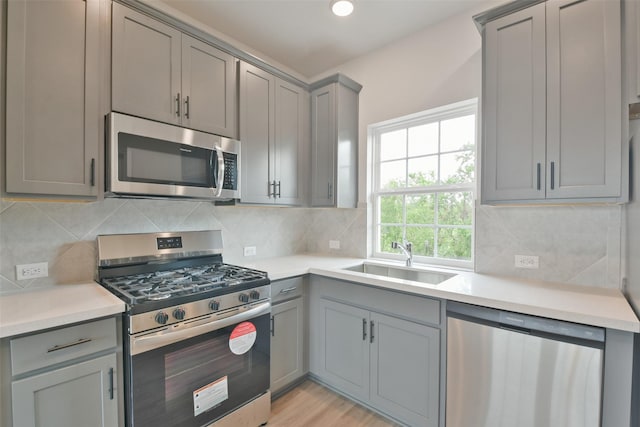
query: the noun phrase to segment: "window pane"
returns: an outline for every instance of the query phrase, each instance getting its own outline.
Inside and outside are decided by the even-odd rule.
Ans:
[[[422,157],[408,160],[408,175],[409,179],[408,186],[411,187],[427,186],[435,184],[437,181],[437,171],[438,169],[437,156],[429,156],[427,157]]]
[[[475,115],[470,115],[452,119],[441,121],[441,144],[440,151],[444,152],[461,150],[466,147],[475,145]]]
[[[398,226],[379,226],[380,233],[379,246],[378,251],[381,252],[393,253],[394,251],[391,247],[391,241],[402,242],[402,232],[403,228]]]
[[[406,185],[405,181],[406,177],[406,160],[401,160],[399,161],[394,161],[382,163],[380,165],[380,187],[383,189],[404,188]]]
[[[472,225],[473,207],[472,195],[471,192],[455,192],[453,193],[442,193],[438,194],[438,223],[445,225]]]
[[[433,256],[434,252],[434,229],[429,227],[407,227],[406,232],[406,237],[408,241],[412,243],[412,252],[414,255],[427,256]]]
[[[406,129],[401,129],[396,131],[384,133],[380,135],[380,159],[381,161],[406,157],[406,137],[407,133]]]
[[[435,196],[434,194],[426,194],[428,195],[411,196],[407,196],[406,207],[406,224],[434,224]]]
[[[408,153],[409,157],[431,154],[436,154],[438,151],[438,134],[439,122],[422,125],[409,128]]]
[[[466,228],[440,228],[438,231],[438,257],[443,258],[466,260],[471,260],[471,230]]]
[[[474,177],[475,163],[473,151],[463,151],[461,152],[446,154],[440,156],[440,182],[443,184],[449,184],[468,183],[474,181]]]
[[[379,199],[379,213],[380,223],[385,223],[389,224],[392,223],[399,224],[403,223],[403,196],[381,196]]]

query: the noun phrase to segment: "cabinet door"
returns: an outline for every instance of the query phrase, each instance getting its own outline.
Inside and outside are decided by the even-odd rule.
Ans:
[[[274,122],[275,102],[275,76],[247,63],[241,62],[240,69],[240,139],[242,143],[241,168],[241,201],[248,203],[274,203],[272,195],[274,190],[272,174],[273,168],[273,157],[269,151],[275,136]]]
[[[58,427],[81,426],[117,427],[118,423],[117,401],[114,388],[116,381],[116,354],[108,355],[13,382],[12,387],[13,425],[24,427]]]
[[[169,123],[178,124],[182,114],[180,101],[181,34],[178,30],[114,2],[112,18],[112,110]]]
[[[18,0],[8,2],[7,37],[7,68],[6,107],[6,159],[7,193],[34,193],[79,196],[97,196],[95,169],[97,165],[100,136],[99,93],[100,79],[100,0],[74,0],[50,2]]]
[[[619,1],[585,0],[561,0],[547,3],[547,77],[548,81],[547,120],[547,198],[619,197],[621,193],[622,134],[621,81],[621,18]]]
[[[306,122],[304,104],[308,99],[304,89],[281,80],[277,79],[276,83],[275,104],[275,116],[274,167],[276,186],[276,203],[294,205],[303,203],[303,187],[300,183],[305,172],[303,161],[303,151],[306,140],[305,136]]]
[[[331,84],[325,87],[314,90],[311,95],[312,131],[311,143],[312,157],[312,187],[311,202],[312,206],[334,206],[335,166],[335,154],[336,128],[335,118],[336,114],[335,94],[336,84]]]
[[[545,199],[546,96],[545,59],[545,4],[542,3],[488,23],[485,29],[484,52],[484,82],[483,121],[484,125],[482,179],[482,201]]]
[[[320,355],[321,373],[323,380],[340,390],[358,399],[368,400],[370,379],[369,368],[369,312],[352,306],[325,300],[321,300],[321,326],[322,354]]]
[[[292,300],[274,305],[272,309],[271,370],[271,392],[275,392],[299,378],[303,375],[303,302],[301,297]]]
[[[373,312],[370,321],[371,359],[371,402],[373,406],[401,420],[408,425],[437,426],[439,421],[439,405],[440,337],[438,329]]]
[[[211,46],[187,35],[182,34],[182,85],[183,118],[182,124],[187,127],[226,136],[232,138],[236,138],[236,84],[235,61],[234,57]]]

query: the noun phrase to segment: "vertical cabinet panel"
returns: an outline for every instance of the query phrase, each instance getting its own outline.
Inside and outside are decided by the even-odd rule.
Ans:
[[[272,310],[271,368],[271,393],[276,392],[302,376],[304,372],[303,363],[303,329],[304,323],[302,298],[298,298],[273,305]]]
[[[488,23],[485,30],[485,58],[484,107],[485,139],[483,160],[483,197],[490,200],[537,199],[545,197],[544,180],[546,126],[545,32],[545,7],[543,3],[517,13]]]
[[[96,196],[95,173],[100,135],[99,90],[100,78],[103,74],[100,69],[100,0],[67,0],[54,2],[8,1],[7,38],[7,66],[6,111],[6,153],[7,193],[29,193],[80,196]]]
[[[112,110],[132,114],[164,122],[176,124],[180,123],[180,94],[181,34],[178,30],[119,4],[113,2],[112,69]]]
[[[91,360],[12,382],[13,425],[23,427],[62,427],[77,426],[118,427],[117,398],[109,392],[115,379],[116,354],[114,353]]]
[[[438,329],[373,312],[371,316],[373,338],[371,349],[371,368],[372,372],[371,401],[375,407],[394,415],[410,425],[431,426],[438,426],[440,354],[440,335]]]
[[[273,167],[273,159],[269,150],[275,136],[274,121],[273,117],[275,109],[275,77],[270,74],[251,65],[242,62],[240,66],[240,138],[242,145],[241,171],[242,175],[242,202],[251,203],[272,203],[273,186],[270,178]]]
[[[333,192],[335,171],[335,143],[336,135],[335,108],[336,86],[334,84],[316,90],[311,93],[312,103],[311,109],[312,115],[312,137],[311,141],[312,153],[312,206],[334,206]]]
[[[217,134],[232,136],[236,135],[236,89],[235,58],[205,43],[183,34],[182,39],[182,81],[183,125],[192,128]]]
[[[321,346],[323,353],[320,357],[324,378],[333,385],[353,397],[368,400],[369,396],[369,337],[368,333],[369,317],[369,312],[355,307],[330,301],[321,300],[322,330],[323,334]]]
[[[622,88],[621,83],[621,55],[620,2],[595,0],[569,1],[547,2],[547,74],[548,78],[547,123],[548,198],[559,198],[620,196],[622,154],[621,149],[622,128],[621,105]]]

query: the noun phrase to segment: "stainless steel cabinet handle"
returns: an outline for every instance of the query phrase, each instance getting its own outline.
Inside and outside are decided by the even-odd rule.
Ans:
[[[276,185],[275,180],[273,181],[269,181],[268,186],[268,197],[271,198],[271,197],[275,198],[276,196],[276,189],[275,191]]]
[[[49,353],[57,351],[71,347],[91,342],[93,340],[89,338],[84,338],[74,342],[60,345],[56,345],[53,347],[48,349],[46,353]]]
[[[333,196],[333,187],[332,183],[328,183],[328,199],[331,199]]]
[[[109,373],[109,387],[108,392],[109,390],[109,396],[110,400],[113,400],[114,398],[114,368],[110,368]]]
[[[277,185],[274,186],[274,199],[276,196],[275,191],[275,187],[277,187],[277,197],[280,198],[281,198],[281,181],[279,181],[278,180]],[[274,182],[275,184],[275,181]]]
[[[180,117],[180,93],[177,93],[177,95],[175,99],[176,103],[176,113],[177,117]]]
[[[271,316],[271,336],[275,336],[275,321],[274,316]]]
[[[372,321],[370,321],[370,343],[373,343],[374,339],[374,322]]]
[[[550,189],[553,190],[555,186],[555,162],[552,161],[551,164],[551,172],[550,170],[551,178],[550,176],[551,181],[550,185]]]
[[[189,119],[189,110],[190,112],[189,103],[190,99],[188,94],[185,101],[185,118]]]
[[[90,186],[95,186],[95,158],[93,158],[91,159],[90,168]]]
[[[362,321],[363,321],[362,330],[362,340],[365,341],[366,341],[367,335],[367,320],[363,318]]]
[[[296,290],[297,288],[297,286],[293,286],[293,287],[283,289],[278,293],[282,294],[286,294]]]
[[[537,163],[537,190],[541,190],[541,163]]]

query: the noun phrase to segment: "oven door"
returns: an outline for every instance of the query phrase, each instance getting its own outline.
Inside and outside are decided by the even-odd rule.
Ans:
[[[130,427],[164,426],[199,427],[210,423],[266,392],[270,381],[270,303],[266,309],[258,307],[248,311],[263,311],[259,315],[250,318],[240,315],[222,319],[225,326],[166,345],[160,346],[128,357],[127,377],[127,420]],[[194,327],[206,330],[207,322]],[[237,322],[232,319],[244,317]]]

